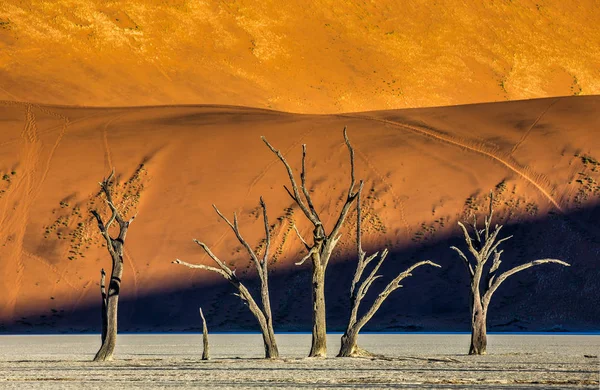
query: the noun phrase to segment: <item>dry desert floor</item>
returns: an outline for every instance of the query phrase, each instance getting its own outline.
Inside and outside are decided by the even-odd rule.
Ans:
[[[600,348],[600,336],[570,335],[490,335],[489,340],[489,355],[473,357],[465,354],[469,339],[467,334],[366,334],[361,337],[362,346],[376,353],[384,354],[387,358],[371,359],[333,358],[321,359],[304,359],[310,342],[309,334],[278,334],[282,359],[270,361],[261,359],[262,347],[260,334],[215,334],[210,336],[212,361],[200,361],[201,335],[194,334],[128,335],[120,335],[115,361],[106,363],[90,362],[99,343],[98,335],[0,336],[0,388],[41,389],[110,388],[115,389],[184,388],[409,388],[452,389],[468,387],[478,389],[553,388],[598,388],[600,371],[598,356]],[[339,335],[333,334],[328,337],[331,354],[339,345]]]

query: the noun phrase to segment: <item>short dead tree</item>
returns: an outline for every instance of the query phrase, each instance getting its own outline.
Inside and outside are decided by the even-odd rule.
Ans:
[[[501,262],[501,256],[504,250],[498,250],[500,244],[512,237],[498,238],[502,225],[496,224],[494,228],[490,229],[494,211],[493,206],[493,194],[490,193],[489,213],[484,219],[484,228],[480,230],[477,225],[477,218],[474,214],[471,226],[472,234],[462,222],[457,222],[463,233],[467,248],[471,255],[472,261],[467,257],[464,252],[455,246],[450,247],[461,257],[470,277],[471,341],[469,351],[469,355],[481,355],[486,354],[487,340],[486,326],[488,307],[492,296],[501,284],[510,276],[531,267],[548,263],[554,263],[569,267],[567,262],[555,259],[542,259],[529,262],[515,267],[503,273],[498,272]],[[481,283],[485,268],[487,268],[487,275],[482,287]],[[492,255],[494,256],[490,267],[484,267]]]
[[[199,308],[199,310],[200,316],[202,320],[203,332],[203,347],[202,360],[208,360],[210,359],[209,354],[209,347],[208,330],[206,320],[203,313],[202,308]]]
[[[348,325],[344,333],[341,338],[341,347],[337,357],[365,357],[374,356],[373,354],[359,347],[357,342],[359,332],[375,314],[390,294],[394,291],[403,286],[399,283],[407,277],[412,276],[412,271],[421,266],[428,265],[437,267],[441,266],[428,260],[416,263],[403,272],[399,273],[393,280],[392,279],[375,299],[371,306],[359,317],[359,310],[361,303],[375,280],[383,276],[377,274],[388,254],[388,249],[384,249],[369,274],[363,280],[363,274],[370,263],[378,257],[377,252],[367,257],[362,248],[361,231],[361,216],[360,189],[359,191],[356,208],[357,214],[356,245],[357,245],[358,259],[357,267],[352,282],[350,292],[351,313]]]
[[[113,169],[110,175],[100,183],[101,191],[107,204],[111,211],[111,215],[105,224],[102,217],[97,210],[90,211],[97,221],[99,230],[106,242],[106,246],[111,257],[112,261],[112,268],[107,293],[105,289],[105,273],[103,269],[101,272],[102,320],[102,344],[99,350],[95,356],[93,361],[108,361],[112,359],[116,343],[117,333],[117,325],[118,303],[123,271],[124,246],[127,232],[130,225],[136,217],[134,216],[127,220],[123,218],[121,213],[113,201],[113,184],[112,180],[115,173]],[[115,239],[110,235],[109,231],[114,222],[118,223],[119,232]]]
[[[197,240],[194,240],[218,266],[216,267],[198,264],[191,264],[178,259],[172,263],[179,264],[192,268],[207,270],[221,275],[238,291],[237,295],[247,306],[258,322],[262,333],[266,358],[278,358],[279,354],[274,332],[273,325],[269,293],[268,274],[268,258],[270,243],[270,229],[267,214],[266,206],[261,196],[260,205],[263,211],[264,226],[265,232],[265,242],[264,253],[261,259],[242,236],[239,229],[237,215],[234,213],[233,223],[229,220],[213,204],[213,207],[221,219],[227,223],[250,256],[257,270],[260,281],[260,291],[262,307],[258,305],[250,292],[235,274],[235,270],[233,270],[215,255],[206,244]]]
[[[354,151],[347,136],[346,128],[342,131],[350,156],[351,170],[350,183],[344,204],[331,231],[327,233],[320,217],[315,208],[306,184],[305,164],[306,154],[306,145],[302,146],[303,152],[300,178],[302,182],[299,189],[292,169],[280,150],[275,149],[263,136],[262,139],[268,147],[279,159],[285,167],[291,184],[292,190],[284,186],[289,195],[313,225],[313,241],[311,245],[303,238],[294,224],[294,230],[308,251],[307,255],[296,264],[300,265],[310,258],[312,265],[312,282],[311,286],[312,298],[312,342],[309,357],[325,357],[327,352],[326,339],[325,273],[331,256],[341,237],[341,230],[351,206],[359,193],[355,189],[354,160]]]

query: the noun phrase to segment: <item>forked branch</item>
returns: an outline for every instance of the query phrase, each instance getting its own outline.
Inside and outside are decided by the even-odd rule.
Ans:
[[[558,259],[539,259],[515,267],[501,274],[495,281],[491,282],[483,298],[484,305],[487,307],[491,298],[494,293],[498,288],[508,277],[526,269],[542,264],[553,263],[565,266],[570,266],[570,264]]]

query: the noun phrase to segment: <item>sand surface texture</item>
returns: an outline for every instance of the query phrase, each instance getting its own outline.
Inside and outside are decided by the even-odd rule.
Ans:
[[[115,361],[106,363],[90,363],[99,342],[99,336],[0,336],[0,388],[56,389],[107,388],[129,389],[162,388],[351,388],[409,388],[454,389],[467,387],[477,389],[556,388],[598,388],[600,367],[597,355],[600,351],[600,336],[536,335],[490,335],[488,356],[470,356],[463,354],[468,346],[469,335],[416,335],[361,335],[361,345],[375,353],[385,354],[389,359],[361,359],[343,358],[309,359],[305,358],[311,335],[281,334],[277,335],[283,359],[271,361],[261,359],[262,347],[260,335],[226,334],[210,335],[213,360],[200,361],[201,335],[190,335],[120,335]],[[329,335],[331,353],[339,346],[339,335]]]
[[[208,265],[210,261],[191,238],[203,240],[249,284],[257,278],[242,247],[210,206],[215,203],[229,219],[237,211],[242,233],[252,246],[258,246],[265,233],[257,210],[259,197],[264,196],[272,225],[271,280],[276,330],[308,330],[310,321],[309,264],[294,266],[305,250],[291,228],[294,222],[306,238],[313,229],[282,187],[288,183],[284,167],[259,139],[262,134],[286,155],[298,175],[302,144],[307,143],[307,182],[326,229],[333,227],[348,187],[349,162],[341,131],[345,125],[356,152],[356,177],[365,180],[363,215],[363,244],[369,253],[388,246],[391,253],[383,268],[381,284],[416,261],[430,259],[443,267],[416,272],[382,309],[371,325],[382,330],[468,330],[468,281],[461,261],[448,246],[461,244],[457,220],[485,212],[489,190],[496,194],[497,222],[508,224],[503,234],[516,236],[504,245],[503,269],[539,258],[560,258],[573,267],[542,266],[509,279],[496,293],[490,311],[490,330],[597,330],[600,307],[588,303],[600,294],[598,279],[600,174],[600,139],[594,130],[600,128],[600,97],[586,96],[452,107],[385,111],[339,115],[301,115],[231,106],[191,106],[101,109],[48,106],[7,102],[0,104],[0,290],[0,331],[42,333],[98,330],[100,268],[110,268],[110,260],[90,211],[96,208],[106,215],[106,206],[98,195],[98,183],[114,166],[117,171],[117,200],[127,216],[139,213],[127,236],[119,325],[123,331],[187,330],[198,326],[198,306],[203,306],[212,330],[256,330],[256,322],[219,276],[170,264],[176,258]],[[355,214],[353,210],[330,267],[327,285],[330,330],[341,330],[348,315],[348,291],[356,259],[354,239]]]
[[[395,0],[340,2],[335,0],[301,1],[272,1],[232,0],[220,1],[176,0],[151,1],[143,0],[107,1],[99,0],[3,0],[0,4],[0,99],[59,104],[110,106],[162,104],[229,104],[307,113],[326,113],[459,104],[582,94],[599,94],[600,34],[596,31],[600,20],[600,8],[595,0],[496,1],[478,2]]]

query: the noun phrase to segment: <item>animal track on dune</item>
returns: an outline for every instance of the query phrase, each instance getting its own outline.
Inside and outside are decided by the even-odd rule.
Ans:
[[[68,128],[70,124],[70,119],[63,115],[56,113],[45,108],[40,106],[35,106],[43,112],[58,118],[63,121],[63,125],[59,125],[61,130],[55,142],[50,151],[45,168],[39,183],[38,187],[41,187],[47,176],[50,169],[51,163],[52,160],[56,151],[60,145],[63,138],[66,134]]]
[[[34,254],[23,249],[23,255],[32,259],[44,265],[50,269],[54,273],[59,277],[59,279],[63,281],[76,292],[80,289],[74,285],[71,281],[66,278],[64,274],[59,271],[56,267],[47,261],[43,258]],[[49,294],[52,295],[54,294]]]
[[[443,135],[430,130],[398,122],[365,115],[341,114],[337,116],[348,118],[370,120],[402,128],[421,135],[480,154],[484,156],[488,157],[504,166],[531,184],[559,211],[563,214],[563,209],[550,193],[550,190],[546,189],[543,181],[549,182],[549,180],[539,174],[527,172],[529,168],[520,166],[510,155],[506,156],[498,155],[497,151],[484,145],[479,145],[473,144],[469,141]]]
[[[138,289],[137,270],[135,266],[135,262],[132,256],[130,250],[123,246],[124,250],[124,254],[131,269],[132,280],[133,282],[133,287],[132,291],[133,295],[133,304],[129,314],[130,317],[133,317],[135,310],[135,302],[137,302],[138,293]]]
[[[248,197],[250,193],[255,186],[265,175],[273,166],[281,162],[276,156],[269,162],[253,180],[250,184],[246,193],[246,197]],[[285,156],[293,150],[299,145],[301,144],[303,140],[315,130],[315,127],[313,127],[301,135],[301,137],[283,152],[281,153]]]
[[[405,214],[404,204],[400,198],[394,190],[392,185],[377,169],[370,161],[368,157],[364,153],[357,149],[355,149],[356,151],[365,162],[371,171],[376,174],[379,179],[386,186],[393,198],[399,206],[400,212],[400,216],[405,228],[406,235],[409,240],[412,235],[412,230],[409,225],[406,219]]]
[[[64,123],[63,123],[50,127],[42,131],[38,130],[37,134],[40,137],[51,133],[59,129],[62,130],[64,127]],[[91,118],[105,114],[101,111],[96,113],[88,115],[72,121],[69,119],[69,125],[71,126],[81,122],[83,122]],[[0,143],[0,147],[10,145],[21,142],[21,138],[17,138]]]
[[[511,157],[512,155],[520,146],[527,138],[533,129],[547,112],[549,111],[551,107],[559,101],[561,100],[561,98],[557,98],[550,103],[535,120],[532,124],[524,133],[520,139],[513,147],[510,153]]]
[[[14,314],[22,285],[23,276],[25,269],[23,243],[29,218],[30,208],[33,202],[36,185],[36,174],[40,151],[42,147],[38,136],[36,119],[32,109],[32,105],[28,104],[25,106],[25,121],[21,135],[23,147],[22,158],[22,179],[15,187],[6,201],[3,213],[3,223],[2,230],[7,229],[8,233],[14,236],[8,250],[10,253],[7,257],[16,261],[15,268],[15,287],[9,291],[7,301],[6,309]],[[15,203],[14,209],[9,212],[8,208]]]
[[[111,124],[116,121],[120,119],[129,112],[124,112],[117,115],[108,121],[104,126],[102,132],[103,142],[105,150],[105,161],[107,165],[105,170],[110,170],[114,167],[111,154],[108,138],[108,129]]]

